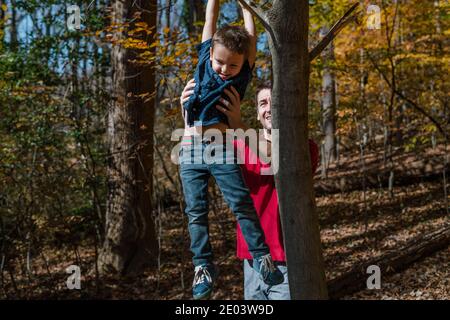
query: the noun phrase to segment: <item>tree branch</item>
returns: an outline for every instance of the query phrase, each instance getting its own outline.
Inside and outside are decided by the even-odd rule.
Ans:
[[[315,59],[328,45],[338,34],[347,24],[356,19],[357,13],[353,14],[359,5],[359,3],[354,3],[347,11],[333,26],[324,38],[310,51],[309,56],[309,60],[311,61]]]
[[[373,58],[370,54],[371,53],[367,52],[367,55],[369,59],[374,67],[380,74],[388,85],[393,91],[393,93],[403,100],[410,104],[412,107],[431,121],[442,135],[444,138],[446,142],[447,140],[447,136],[444,130],[438,121],[435,119],[416,103],[402,94],[401,92],[396,89],[393,89],[390,81],[389,81],[387,77],[376,63]]]
[[[258,7],[253,4],[247,3],[247,1],[243,0],[238,0],[239,3],[248,10],[259,20],[271,37],[273,42],[276,43],[272,27],[270,25],[262,8]]]

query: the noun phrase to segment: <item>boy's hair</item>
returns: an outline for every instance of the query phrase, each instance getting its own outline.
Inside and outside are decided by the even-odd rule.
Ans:
[[[225,26],[216,31],[213,37],[212,42],[212,49],[216,43],[217,43],[222,45],[231,51],[235,53],[242,54],[246,57],[248,57],[250,46],[250,35],[246,29],[242,26]]]
[[[268,80],[263,82],[258,85],[255,91],[255,99],[256,105],[258,102],[258,95],[260,91],[267,89],[272,90],[272,84],[270,80]]]

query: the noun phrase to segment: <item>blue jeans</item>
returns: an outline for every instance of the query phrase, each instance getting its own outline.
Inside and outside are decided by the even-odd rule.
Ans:
[[[278,285],[272,286],[265,284],[261,278],[259,273],[253,269],[252,264],[252,260],[244,260],[244,300],[290,300],[290,294],[288,280],[287,268],[285,264],[278,262],[274,262],[278,269],[283,273],[284,277],[284,282]]]
[[[191,250],[193,254],[193,265],[197,266],[212,262],[213,255],[209,239],[208,212],[208,201],[207,197],[209,176],[214,177],[227,203],[236,217],[253,259],[269,253],[269,249],[265,243],[264,235],[252,199],[243,179],[240,167],[236,162],[233,150],[226,148],[224,143],[215,144],[208,138],[202,139],[190,145],[182,146],[180,152],[180,173],[186,205],[185,211],[188,217],[188,225],[191,241]],[[216,157],[214,161],[204,157],[205,153]]]

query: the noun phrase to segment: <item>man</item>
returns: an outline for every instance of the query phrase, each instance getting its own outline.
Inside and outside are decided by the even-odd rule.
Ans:
[[[270,167],[270,163],[265,163],[257,156],[261,154],[261,147],[258,152],[245,144],[244,152],[245,162],[241,167],[244,180],[249,190],[265,236],[274,263],[283,274],[285,280],[280,284],[271,286],[264,283],[253,267],[253,261],[243,237],[241,230],[237,224],[237,257],[243,260],[244,270],[244,299],[249,300],[289,300],[290,296],[287,273],[286,261],[284,249],[278,202],[273,175],[262,175],[260,171]],[[256,104],[257,118],[263,127],[263,134],[258,138],[260,142],[267,142],[267,156],[270,156],[270,147],[272,132],[271,102],[272,94],[271,83],[264,83],[256,89]],[[227,116],[229,126],[233,129],[248,129],[247,125],[242,121],[240,110],[240,101],[238,92],[232,87],[224,92],[230,100],[222,99],[223,106],[219,105],[215,107]],[[309,140],[312,167],[314,173],[318,163],[318,147],[313,141]],[[190,95],[195,85],[194,81],[190,81],[182,93],[181,101],[186,100]],[[247,161],[253,157],[257,161]]]

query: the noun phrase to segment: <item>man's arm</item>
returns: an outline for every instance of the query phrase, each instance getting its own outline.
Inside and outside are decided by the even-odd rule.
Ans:
[[[205,16],[205,23],[203,29],[202,38],[202,42],[206,41],[213,37],[213,36],[216,31],[216,27],[218,18],[219,10],[219,4],[220,0],[208,0]]]
[[[256,33],[256,29],[254,21],[253,16],[250,11],[241,5],[241,7],[243,11],[243,16],[245,27],[248,32],[250,35],[250,46],[249,50],[248,61],[251,68],[254,64],[256,59],[256,39],[257,41]]]

